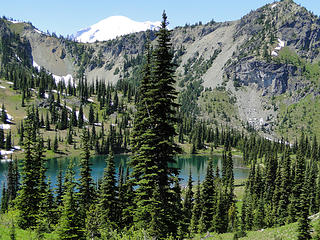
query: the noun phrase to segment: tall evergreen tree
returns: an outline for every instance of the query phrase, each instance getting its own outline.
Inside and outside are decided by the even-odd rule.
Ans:
[[[183,211],[185,219],[186,228],[188,229],[189,227],[192,216],[193,203],[193,199],[192,182],[192,175],[191,170],[190,168],[189,176],[186,193],[185,198],[183,204]]]
[[[5,213],[8,209],[8,193],[5,183],[4,183],[2,187],[1,203],[0,211],[1,213]]]
[[[130,227],[133,223],[133,219],[134,201],[134,195],[133,184],[132,180],[129,179],[129,169],[127,166],[125,181],[122,187],[122,191],[124,192],[123,197],[120,201],[122,200],[122,206],[120,216],[120,223],[122,223],[122,226]]]
[[[200,179],[198,178],[197,186],[197,190],[196,190],[194,202],[192,210],[192,214],[189,231],[193,234],[198,232],[198,226],[201,214],[201,202]]]
[[[172,230],[169,226],[174,226],[176,221],[171,216],[175,216],[174,211],[174,203],[170,202],[173,193],[170,189],[170,185],[173,180],[173,175],[177,174],[177,171],[168,167],[168,163],[175,162],[173,158],[179,149],[172,139],[176,134],[174,124],[178,122],[175,116],[177,106],[175,100],[177,94],[174,87],[175,81],[173,77],[174,69],[172,61],[173,56],[171,51],[170,36],[170,31],[167,30],[167,17],[164,11],[161,27],[157,34],[158,38],[157,45],[153,53],[153,57],[154,61],[152,61],[150,48],[147,44],[147,55],[139,92],[139,101],[137,105],[137,112],[135,117],[132,142],[132,149],[134,154],[132,160],[133,172],[132,176],[135,180],[137,186],[136,191],[136,201],[137,207],[135,213],[135,221],[139,227],[146,227],[159,237],[165,237],[157,235],[164,232],[153,228],[160,228],[160,227]],[[165,208],[165,212],[156,217],[153,212],[160,208]],[[156,186],[160,189],[158,193],[153,192]],[[162,224],[153,224],[157,222]]]
[[[26,120],[25,129],[25,140],[24,144],[25,152],[25,157],[23,161],[22,178],[21,188],[18,193],[18,196],[15,203],[16,206],[19,211],[18,226],[24,229],[35,226],[38,213],[39,209],[39,201],[41,198],[39,188],[40,164],[37,157],[34,157],[35,149],[35,142],[33,142],[33,127],[32,120],[28,111],[28,116]],[[39,150],[39,156],[41,151]]]
[[[54,152],[58,152],[58,141],[57,134],[56,134],[54,139],[53,150]]]
[[[311,230],[310,221],[308,217],[309,217],[309,206],[306,186],[304,186],[302,191],[301,193],[299,205],[297,211],[298,209],[298,240],[306,240],[311,239],[311,233],[310,235]]]
[[[68,111],[66,105],[66,103],[65,103],[61,110],[61,114],[60,119],[59,128],[60,130],[64,130],[67,129],[68,125]]]
[[[50,125],[48,111],[46,113],[45,124],[45,128],[48,132],[50,129]]]
[[[118,219],[117,212],[117,201],[116,197],[117,195],[117,191],[115,175],[115,166],[113,153],[111,152],[107,159],[107,167],[105,168],[103,177],[100,188],[98,199],[98,206],[101,213],[101,218],[102,226],[107,228],[112,229],[116,227],[117,222],[114,222]]]
[[[206,176],[203,182],[201,196],[202,209],[201,220],[200,224],[202,225],[202,232],[206,232],[210,230],[211,230],[212,222],[213,217],[215,213],[215,209],[214,208],[216,200],[215,197],[215,191],[216,191],[215,187],[213,171],[213,160],[211,159],[210,158],[207,168]]]
[[[73,169],[74,165],[71,160],[66,173],[64,187],[65,189],[62,202],[63,207],[61,207],[61,216],[58,223],[57,227],[57,231],[60,239],[76,240],[80,239],[84,239],[84,234],[81,225],[80,221],[83,221],[83,219],[78,219],[81,217],[78,210],[77,205],[77,199],[75,189],[76,184],[74,178],[75,173]]]
[[[90,104],[89,113],[89,117],[88,121],[89,119],[89,124],[93,124],[95,119],[94,116],[94,109],[92,104]]]
[[[56,195],[56,199],[55,201],[58,206],[61,206],[62,202],[63,192],[63,176],[61,166],[59,163],[59,169],[57,179],[57,183],[55,195]]]
[[[81,128],[83,127],[84,122],[83,107],[81,103],[79,110],[78,117],[78,127]]]
[[[1,120],[3,123],[7,123],[7,120],[8,118],[4,104],[2,104],[1,111]]]
[[[286,150],[283,157],[283,160],[281,168],[281,173],[280,171],[281,176],[280,195],[280,199],[278,204],[277,215],[278,216],[277,221],[279,225],[281,225],[285,224],[287,216],[288,216],[288,208],[289,200],[288,195],[289,197],[291,193],[290,170],[291,161],[290,156],[288,150]]]
[[[6,150],[10,150],[12,148],[12,144],[11,137],[12,139],[11,134],[11,129],[7,135],[5,143],[5,148]]]
[[[212,230],[218,233],[222,233],[226,232],[228,225],[226,210],[225,210],[226,208],[223,194],[221,188],[217,195],[216,207],[215,212],[213,216],[212,226]]]
[[[4,148],[5,143],[4,139],[5,139],[4,135],[4,131],[3,128],[0,128],[0,148]]]
[[[91,174],[90,153],[89,139],[88,132],[85,128],[82,134],[82,152],[80,164],[80,177],[79,182],[80,180],[79,189],[79,197],[80,207],[84,216],[86,211],[93,202],[95,196],[94,183]]]
[[[292,222],[296,221],[299,215],[299,207],[301,200],[301,195],[303,191],[303,187],[305,184],[305,173],[306,167],[305,160],[304,156],[306,147],[305,146],[304,135],[302,135],[301,138],[298,150],[296,159],[294,177],[292,186],[292,195],[291,200],[289,206],[289,217],[288,222]]]

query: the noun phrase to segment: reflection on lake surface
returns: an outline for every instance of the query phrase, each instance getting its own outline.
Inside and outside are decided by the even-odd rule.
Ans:
[[[181,185],[185,185],[188,179],[190,168],[195,182],[199,176],[201,181],[204,179],[206,172],[207,164],[210,157],[213,159],[214,169],[217,165],[221,171],[221,155],[205,155],[201,156],[197,155],[181,155],[176,157],[177,163],[169,165],[172,167],[178,167],[180,170],[179,178],[181,178]],[[80,177],[79,176],[79,165],[80,157],[67,157],[58,159],[54,158],[48,160],[47,165],[47,176],[51,176],[50,177],[53,187],[56,183],[56,177],[58,173],[60,166],[64,172],[67,167],[70,160],[74,162],[76,174],[76,178]],[[94,181],[96,181],[103,176],[103,171],[106,165],[106,160],[107,156],[95,156],[91,158],[92,170],[92,174]],[[240,179],[247,178],[249,173],[249,169],[244,168],[240,158],[234,158],[234,173],[235,179]],[[122,165],[126,169],[130,155],[115,155],[115,164],[118,175],[119,166]],[[6,178],[8,165],[8,162],[0,162],[0,182],[2,187],[4,182],[6,182]]]

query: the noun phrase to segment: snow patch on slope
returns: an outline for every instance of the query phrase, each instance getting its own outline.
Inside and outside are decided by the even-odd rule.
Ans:
[[[70,80],[71,85],[75,85],[74,80],[71,74],[67,74],[66,76],[60,76],[53,74],[52,73],[52,77],[55,79],[55,83],[57,84],[61,81],[65,81],[64,82],[67,87]],[[41,68],[40,65],[38,65],[33,59],[33,67],[35,67],[38,71],[39,72]],[[48,72],[49,74],[51,73],[49,72]]]
[[[40,34],[45,34],[43,32],[35,28],[34,31]]]
[[[38,71],[39,73],[41,68],[40,66],[41,65],[38,65],[34,60],[33,63],[33,67],[35,67]]]
[[[52,75],[55,80],[55,81],[57,85],[60,81],[64,81],[65,85],[68,86],[69,80],[72,86],[74,83],[73,78],[71,74],[67,74],[66,76],[60,76],[52,74]]]
[[[113,16],[105,19],[85,29],[78,31],[75,35],[75,40],[81,42],[87,42],[91,43],[97,41],[103,41],[113,39],[119,36],[142,31],[151,30],[158,30],[161,24],[161,21],[153,22],[148,21],[144,22],[137,22],[130,19],[124,16]]]
[[[15,24],[18,23],[24,23],[22,21],[12,20],[7,20],[10,21],[10,22]]]
[[[278,56],[278,51],[280,51],[284,46],[285,48],[285,41],[284,41],[279,38],[278,41],[278,45],[274,50],[273,52],[272,50],[271,56],[276,56],[274,57]]]
[[[13,121],[11,120],[13,120],[13,116],[7,113],[9,112],[6,110],[5,111],[7,115],[7,120]],[[0,113],[2,110],[2,108],[0,108]]]
[[[0,124],[0,128],[6,130],[10,129],[11,128],[10,124]]]

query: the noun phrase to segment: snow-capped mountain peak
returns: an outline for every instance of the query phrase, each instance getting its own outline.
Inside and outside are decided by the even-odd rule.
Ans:
[[[78,31],[75,35],[74,40],[81,42],[87,42],[91,43],[97,41],[103,41],[113,39],[120,36],[136,32],[145,31],[149,29],[151,30],[155,30],[159,29],[161,22],[152,22],[148,21],[144,22],[137,22],[132,20],[127,17],[123,16],[113,16],[105,19],[87,28]]]

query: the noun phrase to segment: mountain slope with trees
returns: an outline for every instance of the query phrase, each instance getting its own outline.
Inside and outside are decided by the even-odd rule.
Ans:
[[[318,17],[290,0],[284,0],[266,5],[248,14],[238,21],[219,23],[212,21],[206,24],[200,22],[195,24],[176,28],[172,30],[172,43],[174,54],[173,60],[176,65],[175,75],[179,89],[179,101],[182,106],[181,112],[202,119],[215,119],[218,123],[223,123],[238,129],[245,128],[249,125],[265,136],[273,138],[279,138],[283,135],[292,140],[299,135],[302,130],[306,130],[310,133],[320,134],[317,124],[320,118],[312,102],[309,111],[304,110],[300,103],[310,100],[315,101],[319,100],[317,95],[320,70],[317,63],[319,58],[319,31],[320,27]],[[32,56],[32,60],[54,74],[60,76],[71,74],[76,82],[85,75],[89,83],[101,80],[111,83],[122,81],[129,81],[136,87],[138,83],[136,76],[138,70],[142,65],[142,57],[147,41],[147,32],[142,32],[123,36],[109,41],[86,44],[71,41],[55,34],[41,33],[29,23],[14,23],[4,20],[9,30],[13,31],[29,41],[28,54]],[[221,91],[234,101],[235,110],[230,112],[228,104],[222,104],[221,109],[214,109],[203,106],[204,96],[203,91]],[[295,116],[304,112],[312,111],[312,115],[306,115],[304,121],[298,121]],[[220,102],[218,98],[212,97],[209,103],[216,104]],[[149,32],[151,41],[155,40],[155,32]]]

